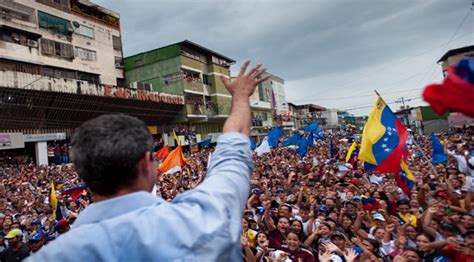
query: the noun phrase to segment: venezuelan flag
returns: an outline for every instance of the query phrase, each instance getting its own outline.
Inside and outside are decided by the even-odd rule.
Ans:
[[[55,219],[59,221],[60,220],[63,218],[59,203],[57,198],[55,189],[54,182],[51,182],[51,188],[50,197],[50,201],[49,201],[53,211],[53,215],[55,218]]]
[[[390,172],[397,173],[399,172],[403,153],[408,135],[407,130],[396,117],[380,96],[377,99],[365,126],[363,132],[360,150],[358,158],[364,162],[364,168],[368,171]]]
[[[346,157],[346,162],[351,163],[353,165],[357,160],[358,150],[357,146],[357,142],[354,141],[348,150]]]
[[[408,166],[405,161],[406,160],[402,160],[401,165],[401,171],[397,174],[394,177],[397,183],[397,184],[402,190],[405,194],[409,194],[413,188],[415,184],[415,178],[408,167]]]

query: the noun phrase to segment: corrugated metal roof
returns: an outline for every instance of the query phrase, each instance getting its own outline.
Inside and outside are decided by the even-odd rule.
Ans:
[[[148,101],[107,97],[82,95],[17,89],[0,87],[0,130],[27,129],[41,129],[74,128],[79,126],[84,122],[103,114],[107,114],[122,113],[134,116],[142,120],[149,125],[169,125],[181,109],[183,105],[177,105]]]

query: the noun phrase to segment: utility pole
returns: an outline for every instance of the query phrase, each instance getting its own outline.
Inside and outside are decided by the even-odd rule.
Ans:
[[[406,99],[403,97],[401,97],[395,101],[395,103],[400,104],[402,104],[402,107],[405,108],[405,102],[407,102],[407,103],[411,101],[413,99]]]

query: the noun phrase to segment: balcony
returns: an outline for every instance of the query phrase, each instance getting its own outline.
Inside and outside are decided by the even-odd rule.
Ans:
[[[188,118],[205,118],[207,117],[206,110],[204,106],[204,105],[191,104],[187,104],[185,105],[186,109],[186,113]]]
[[[250,104],[251,108],[260,109],[266,109],[271,110],[272,108],[272,106],[270,102],[258,101],[250,101]]]
[[[191,80],[191,81],[185,79],[183,83],[185,92],[188,91],[192,92],[196,92],[200,94],[203,94],[204,92],[204,88],[202,83],[200,82]]]
[[[120,30],[120,18],[116,15],[109,11],[101,7],[96,6],[92,3],[88,1],[71,1],[71,12],[75,14],[83,17],[92,21],[106,25],[116,30]]]
[[[11,27],[37,34],[36,18],[35,9],[26,6],[12,1],[1,2],[0,7],[0,26],[7,27]],[[41,35],[38,36],[41,37]]]

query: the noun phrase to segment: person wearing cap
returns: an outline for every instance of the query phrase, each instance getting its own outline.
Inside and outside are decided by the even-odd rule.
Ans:
[[[44,243],[42,235],[39,233],[33,233],[30,237],[28,241],[28,247],[30,248],[31,254],[35,253],[36,252],[42,247]]]
[[[69,231],[70,229],[70,227],[69,222],[64,219],[59,220],[55,226],[55,231],[59,234],[63,234]]]
[[[0,261],[5,262],[21,261],[30,255],[30,251],[27,245],[22,242],[23,235],[21,229],[11,229],[5,237],[8,242],[8,248],[3,251],[0,255]]]
[[[259,64],[247,72],[248,60],[243,65],[238,76],[231,82],[228,78],[220,77],[232,97],[230,113],[223,127],[223,134],[219,137],[203,182],[190,190],[178,195],[170,202],[151,194],[156,182],[156,168],[152,151],[153,139],[145,123],[134,117],[119,114],[111,115],[103,115],[83,123],[75,133],[71,141],[71,159],[79,176],[86,183],[93,195],[94,202],[88,206],[80,213],[71,230],[42,248],[28,259],[31,261],[196,261],[242,261],[241,244],[241,220],[250,189],[250,178],[253,168],[249,140],[251,121],[249,98],[254,92],[257,85],[268,79],[271,75],[259,77],[266,71]]]
[[[346,248],[346,236],[341,232],[335,231],[334,234],[331,235],[331,242],[339,248],[339,250],[340,250],[344,251]]]

